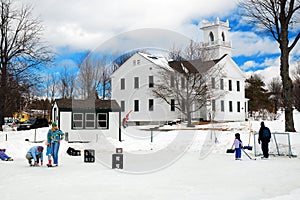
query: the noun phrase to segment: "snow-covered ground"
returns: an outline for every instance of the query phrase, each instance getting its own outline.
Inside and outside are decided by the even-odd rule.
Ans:
[[[35,136],[35,130],[22,131],[0,132],[0,148],[7,148],[6,153],[15,159],[11,162],[0,161],[0,200],[33,199],[38,199],[107,200],[130,200],[134,199],[153,200],[197,200],[201,199],[210,200],[228,199],[233,200],[261,199],[282,200],[300,199],[300,157],[290,158],[286,156],[272,156],[267,160],[261,160],[258,156],[256,160],[251,160],[243,153],[241,161],[236,161],[233,154],[226,154],[226,149],[230,148],[236,132],[240,133],[244,144],[248,145],[249,137],[249,127],[256,131],[259,129],[260,121],[240,122],[197,126],[192,130],[186,129],[183,125],[168,127],[177,130],[165,131],[153,131],[153,143],[150,142],[150,130],[143,130],[149,127],[129,127],[123,130],[123,143],[100,135],[92,143],[69,143],[63,141],[60,149],[59,166],[55,168],[39,167],[28,167],[25,156],[28,149],[34,145],[41,145],[45,146],[43,142],[37,143],[25,141],[25,139],[34,140]],[[83,156],[73,157],[66,154],[67,147],[72,147],[79,150],[90,149],[96,149],[96,163],[84,163]],[[298,133],[291,133],[292,153],[299,156],[300,148],[300,114],[295,112],[295,126]],[[111,170],[111,157],[117,147],[122,147],[124,152],[124,170]],[[284,132],[284,126],[283,115],[279,120],[264,122],[273,132]],[[36,129],[36,141],[45,140],[48,128]],[[247,151],[250,156],[254,157],[254,151]],[[253,145],[253,134],[251,136],[249,145]]]

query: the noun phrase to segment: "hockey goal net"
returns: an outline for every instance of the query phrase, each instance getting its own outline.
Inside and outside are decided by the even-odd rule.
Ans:
[[[283,156],[296,157],[292,152],[292,149],[290,137],[290,133],[282,132],[273,132],[272,135],[269,145],[269,154],[275,156]],[[258,144],[258,134],[256,131],[254,134],[254,152],[255,156],[259,156],[262,155],[261,144]]]

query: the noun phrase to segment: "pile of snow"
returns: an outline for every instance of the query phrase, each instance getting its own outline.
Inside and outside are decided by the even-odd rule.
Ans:
[[[102,136],[90,143],[68,143],[64,140],[61,144],[59,159],[59,167],[54,168],[40,167],[29,167],[25,158],[25,154],[30,147],[36,145],[41,145],[45,146],[44,142],[49,128],[42,128],[35,130],[0,132],[0,148],[7,148],[6,153],[15,159],[11,162],[0,161],[0,180],[1,200],[29,198],[38,199],[70,199],[74,200],[89,199],[141,199],[148,200],[183,199],[194,200],[203,199],[207,200],[228,199],[234,200],[243,199],[253,199],[289,200],[300,198],[300,161],[299,156],[295,158],[272,156],[267,160],[261,160],[258,156],[256,160],[250,160],[244,153],[241,161],[236,161],[233,154],[226,154],[226,149],[230,148],[233,142],[235,133],[240,132],[242,141],[247,145],[253,145],[253,136],[249,139],[249,131],[259,131],[260,121],[252,121],[248,122],[236,122],[212,124],[197,126],[192,130],[183,129],[183,125],[173,126],[174,130],[164,131],[153,130],[151,143],[151,131],[146,127],[136,127],[132,126],[122,130],[122,142]],[[96,153],[96,163],[85,163],[82,156],[69,156],[66,152],[69,146],[79,150],[94,149]],[[124,154],[124,169],[115,170],[111,169],[111,158],[117,146],[123,148]],[[284,123],[282,114],[278,120],[264,122],[273,132],[284,132]],[[298,154],[300,147],[300,132],[291,134],[292,149],[294,154]],[[300,131],[300,113],[294,112],[295,129]],[[250,156],[254,158],[254,151],[246,151]],[[220,132],[219,128],[228,129]]]

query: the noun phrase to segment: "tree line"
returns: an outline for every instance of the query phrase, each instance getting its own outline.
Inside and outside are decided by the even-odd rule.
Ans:
[[[255,117],[258,113],[259,117],[266,118],[268,113],[273,113],[274,118],[279,109],[284,109],[283,85],[280,77],[275,77],[270,81],[266,83],[262,80],[263,79],[254,73],[252,76],[246,79],[245,97],[249,99],[248,106],[250,107],[248,108],[250,117]],[[300,111],[300,64],[299,61],[292,73],[294,75],[292,76],[293,88],[293,98],[292,102],[293,109]]]

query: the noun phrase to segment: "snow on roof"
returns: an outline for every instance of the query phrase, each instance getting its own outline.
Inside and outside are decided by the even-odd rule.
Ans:
[[[152,55],[150,54],[139,52],[137,53],[142,56],[151,62],[160,67],[162,67],[169,70],[173,71],[171,67],[169,66],[168,61],[165,57],[161,56]]]

